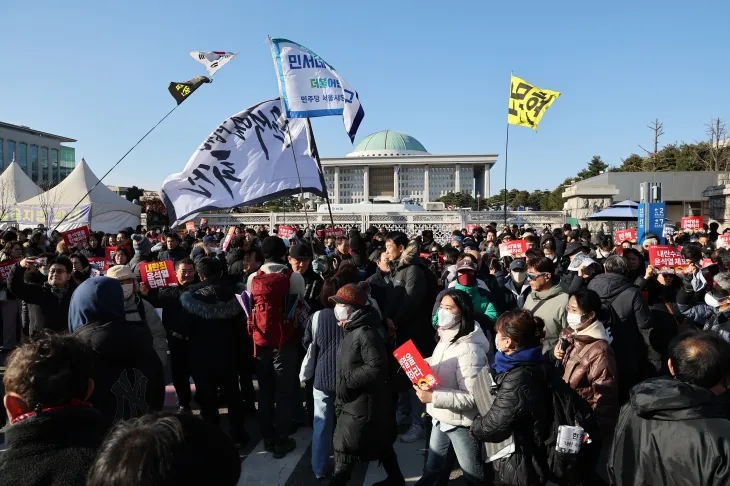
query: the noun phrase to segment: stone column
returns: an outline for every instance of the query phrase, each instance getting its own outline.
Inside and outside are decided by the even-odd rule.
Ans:
[[[430,202],[429,183],[429,166],[425,164],[424,169],[424,177],[423,202],[424,204]]]
[[[340,172],[340,168],[339,166],[335,166],[334,171],[334,203],[339,205],[340,201],[340,185],[339,180]]]
[[[455,194],[460,192],[461,191],[460,170],[460,164],[456,164],[455,166],[454,183],[454,192]]]
[[[489,199],[491,197],[490,190],[490,172],[491,166],[485,163],[483,174],[484,174],[483,180],[484,178],[484,185],[482,194],[485,199]]]
[[[369,166],[365,166],[363,169],[363,202],[368,202],[369,200]]]
[[[402,166],[398,165],[394,167],[394,187],[393,196],[396,200],[400,200],[399,183],[399,175],[401,167]]]

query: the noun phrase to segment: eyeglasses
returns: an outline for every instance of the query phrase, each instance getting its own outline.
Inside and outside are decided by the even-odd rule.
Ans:
[[[48,273],[51,274],[62,274],[67,273],[67,270],[65,269],[61,269],[51,268]]]
[[[534,280],[542,276],[547,275],[547,272],[542,272],[538,273],[526,273],[526,274],[529,279]]]

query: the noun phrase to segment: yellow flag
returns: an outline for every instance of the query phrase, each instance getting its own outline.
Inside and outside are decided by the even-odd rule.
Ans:
[[[560,92],[542,89],[538,88],[522,79],[513,75],[512,74],[508,113],[508,124],[525,126],[536,130],[545,112],[551,105],[561,94]]]

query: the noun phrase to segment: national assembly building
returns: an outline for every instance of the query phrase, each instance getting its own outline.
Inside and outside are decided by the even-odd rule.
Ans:
[[[431,155],[418,140],[406,134],[395,131],[387,130],[374,133],[361,140],[350,154],[339,158],[321,158],[329,196],[333,204],[355,204],[386,200],[409,200],[421,205],[435,201],[446,194],[460,192],[484,198],[490,197],[490,169],[497,161],[497,154],[457,155]]]

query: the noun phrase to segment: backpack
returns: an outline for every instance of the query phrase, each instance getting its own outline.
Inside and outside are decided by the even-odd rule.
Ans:
[[[260,269],[252,279],[251,290],[253,296],[252,315],[248,322],[248,333],[252,336],[255,346],[270,346],[279,349],[293,337],[295,329],[295,319],[285,319],[285,312],[286,301],[289,294],[291,270],[287,268],[280,273],[264,273]]]
[[[561,486],[567,486],[585,484],[592,476],[597,464],[599,454],[601,450],[601,438],[598,419],[589,404],[584,400],[558,375],[551,373],[548,379],[548,386],[551,398],[548,403],[547,416],[552,418],[547,438],[544,443],[546,447],[546,455],[549,472],[549,480]],[[589,435],[591,443],[583,443],[578,454],[561,453],[556,450],[558,430],[560,425],[581,426]]]

